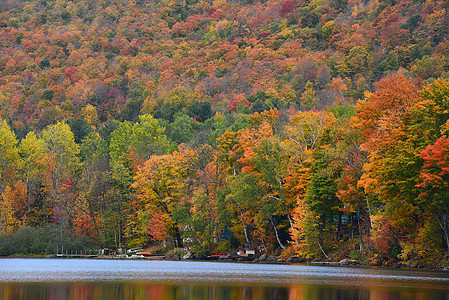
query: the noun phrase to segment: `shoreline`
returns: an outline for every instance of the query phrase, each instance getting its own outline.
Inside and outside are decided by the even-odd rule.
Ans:
[[[12,256],[0,256],[0,259],[12,259],[16,258],[21,259],[72,259],[117,260],[133,260],[140,261],[138,260],[149,261],[182,261],[186,262],[190,261],[205,262],[234,263],[259,264],[297,265],[295,264],[323,266],[348,267],[375,268],[395,269],[412,270],[444,271],[449,272],[449,266],[442,267],[409,266],[400,264],[380,265],[368,264],[364,264],[357,261],[346,259],[339,262],[321,261],[282,260],[272,261],[266,260],[250,259],[243,257],[236,257],[221,259],[214,259],[208,258],[204,259],[198,258],[190,258],[186,259],[178,258],[172,258],[160,255],[141,258],[134,258],[123,256],[100,255],[93,257],[55,257],[51,255],[33,255],[29,256],[23,255],[14,255]]]

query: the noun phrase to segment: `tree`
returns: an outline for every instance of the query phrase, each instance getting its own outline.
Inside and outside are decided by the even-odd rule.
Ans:
[[[449,90],[447,81],[438,81],[418,92],[418,87],[411,81],[402,76],[395,76],[384,80],[379,83],[379,89],[358,107],[358,114],[355,120],[360,127],[364,139],[361,147],[367,151],[369,161],[364,167],[364,173],[359,183],[365,190],[377,193],[385,208],[385,212],[392,222],[392,226],[399,229],[395,233],[400,241],[404,256],[410,247],[415,247],[415,236],[429,224],[429,212],[440,213],[441,221],[443,210],[434,210],[433,201],[421,201],[428,199],[420,188],[424,187],[430,188],[429,182],[423,182],[420,173],[425,177],[426,167],[423,171],[423,157],[430,159],[433,155],[429,149],[426,156],[421,153],[429,145],[434,145],[436,141],[444,131],[448,117],[447,109],[449,108],[446,95]]]
[[[45,141],[47,149],[45,183],[47,190],[51,197],[51,206],[54,210],[54,215],[55,221],[59,222],[61,226],[68,225],[63,223],[70,221],[72,211],[76,197],[74,193],[75,173],[79,166],[79,147],[75,142],[75,138],[73,133],[67,124],[59,121],[57,124],[48,126],[42,133],[42,139]]]
[[[355,74],[359,73],[363,75],[364,75],[368,66],[369,56],[369,54],[365,48],[366,47],[360,46],[351,47],[351,48],[346,58],[346,63],[351,71],[350,70],[351,74]]]
[[[446,248],[449,252],[449,137],[445,136],[441,136],[433,145],[429,145],[421,152],[421,156],[424,160],[424,164],[420,173],[420,179],[423,181],[417,185],[424,190],[418,197],[424,202],[422,203],[434,213],[440,227],[443,232],[446,243]]]
[[[236,150],[228,150],[228,155],[234,155],[237,151],[241,157],[236,159],[241,167],[240,173],[235,172],[228,177],[229,187],[226,199],[232,201],[235,213],[239,216],[240,221],[234,233],[238,235],[237,228],[242,227],[245,237],[246,243],[251,244],[248,226],[255,226],[265,249],[267,245],[264,239],[268,232],[273,232],[276,242],[280,248],[285,249],[284,240],[281,236],[283,224],[277,222],[288,220],[291,224],[290,215],[294,203],[288,201],[285,192],[285,179],[287,175],[288,158],[280,145],[280,141],[274,135],[280,115],[276,109],[272,110],[253,114],[249,119],[250,127],[237,132],[238,144],[231,148]],[[243,194],[236,189],[238,185],[248,191]],[[249,192],[253,193],[250,200],[243,198]],[[252,217],[254,221],[249,221]]]
[[[139,121],[133,125],[131,135],[127,137],[129,139],[130,149],[136,156],[138,162],[149,159],[153,155],[157,155],[164,154],[169,148],[169,143],[165,134],[165,128],[160,126],[159,122],[150,115],[146,114],[139,117]]]
[[[23,140],[21,141],[19,150],[21,156],[23,160],[23,166],[22,170],[25,175],[26,190],[29,195],[30,187],[30,182],[40,180],[45,171],[44,158],[46,154],[46,145],[44,139],[38,138],[34,132],[29,132]]]
[[[329,243],[333,241],[335,236],[339,241],[342,237],[342,204],[340,200],[337,196],[337,185],[342,169],[345,146],[339,139],[338,123],[331,113],[327,119],[324,125],[316,146],[311,155],[312,160],[310,166],[310,180],[308,184],[304,199],[304,204],[307,208],[307,214],[303,215],[303,225],[301,225],[306,232],[305,238],[313,244],[318,244],[319,248],[324,256],[328,258],[325,249],[329,249]],[[309,254],[318,255],[322,255],[317,251]]]
[[[363,239],[364,235],[370,236],[372,225],[372,210],[378,206],[378,203],[373,203],[372,198],[376,199],[371,192],[364,189],[359,183],[363,175],[363,167],[367,160],[366,153],[360,150],[359,136],[355,128],[349,126],[343,133],[344,151],[342,164],[341,177],[338,179],[337,196],[343,204],[341,211],[350,217],[355,214],[356,224],[360,240],[360,250],[362,253],[364,243]],[[354,237],[354,227],[351,223],[350,233],[350,237]]]
[[[259,226],[261,225],[255,222],[256,215],[258,210],[258,206],[260,202],[260,198],[263,196],[263,192],[258,184],[258,177],[253,173],[241,173],[234,176],[229,176],[227,179],[227,188],[222,195],[221,202],[225,205],[226,209],[220,212],[222,219],[225,213],[232,215],[228,222],[229,229],[240,242],[242,246],[250,248],[254,247],[254,238],[250,228]]]
[[[281,144],[283,150],[289,158],[288,173],[285,180],[286,194],[295,204],[296,209],[292,210],[292,218],[290,232],[292,238],[295,242],[294,248],[300,254],[309,255],[309,245],[316,243],[321,247],[320,239],[315,230],[309,230],[315,226],[318,218],[310,208],[306,202],[307,191],[312,177],[311,171],[313,154],[323,133],[324,128],[330,117],[324,112],[311,112],[299,112],[290,117],[290,122],[285,126],[283,134],[284,138]],[[305,239],[309,242],[304,243]]]
[[[189,229],[188,235],[192,241],[190,244],[197,245],[194,249],[196,248],[198,254],[211,253],[212,251],[212,245],[218,240],[218,230],[217,217],[218,213],[216,209],[216,199],[211,198],[203,188],[198,188],[194,193],[191,202],[191,207],[188,214],[190,217],[188,221],[189,226],[186,227]]]
[[[421,78],[426,80],[432,78],[436,79],[444,72],[445,66],[445,59],[441,57],[436,56],[434,57],[430,57],[426,55],[420,60],[416,60],[416,64],[411,68],[411,73]]]
[[[317,94],[313,87],[313,83],[309,81],[308,81],[305,86],[305,90],[301,96],[301,108],[304,110],[310,110],[314,108],[317,104],[318,101],[316,96]]]
[[[401,120],[414,104],[418,102],[420,98],[418,93],[419,89],[415,82],[403,75],[395,75],[383,79],[376,84],[377,90],[374,94],[366,94],[365,100],[359,102],[356,109],[357,113],[355,124],[361,131],[361,133],[364,138],[362,145],[362,149],[373,155],[378,151],[383,151],[391,141],[395,139],[399,133],[399,128],[401,124]]]
[[[19,155],[17,147],[17,142],[15,134],[12,131],[10,127],[5,120],[1,119],[0,122],[0,201],[2,205],[4,200],[3,195],[4,190],[8,181],[13,179],[9,177],[13,174],[15,169],[19,167],[20,162]],[[8,232],[7,223],[7,217],[0,208],[0,234]]]
[[[187,114],[199,122],[203,122],[213,116],[213,113],[211,107],[211,103],[207,101],[204,101],[200,102],[196,102],[192,103],[188,109]]]
[[[26,189],[25,185],[22,181],[18,181],[11,186],[7,186],[2,194],[3,201],[1,202],[0,206],[3,216],[2,222],[3,234],[10,235],[22,226],[26,221],[26,214],[28,211],[29,206],[29,202],[26,193]]]
[[[109,150],[111,159],[115,162],[125,159],[129,154],[130,138],[132,134],[132,126],[129,122],[125,121],[125,122],[120,123],[118,128],[111,132],[110,137]]]
[[[329,162],[326,158],[325,149],[320,151],[315,151],[314,156],[314,164],[311,170],[312,172],[312,176],[307,190],[307,194],[305,201],[309,209],[317,218],[317,224],[319,231],[319,239],[327,238],[327,241],[332,240],[332,235],[325,235],[336,227],[338,231],[337,236],[340,237],[341,225],[341,215],[340,208],[342,208],[342,204],[340,200],[337,196],[337,180],[340,174],[338,169],[333,171],[329,171],[328,166]],[[337,219],[338,224],[335,223]]]
[[[110,209],[108,213],[108,223],[114,228],[115,244],[119,246],[126,246],[126,242],[124,239],[124,230],[126,223],[126,205],[132,198],[131,186],[134,174],[133,167],[133,162],[130,156],[130,137],[132,134],[132,125],[127,121],[120,123],[119,127],[110,134],[109,153],[111,160],[111,183],[112,185]]]
[[[92,130],[92,128],[84,119],[80,118],[75,118],[77,119],[71,119],[68,123],[72,132],[73,132],[75,138],[75,142],[79,144]]]
[[[101,138],[98,133],[93,132],[86,137],[80,147],[80,152],[82,168],[82,175],[79,182],[80,192],[80,200],[77,207],[77,230],[86,233],[94,241],[98,242],[101,246],[105,240],[105,235],[110,233],[112,228],[104,222],[105,216],[105,211],[109,209],[110,177],[110,171],[108,161],[108,150],[106,141]]]
[[[280,11],[280,15],[285,15],[290,12],[295,8],[295,4],[288,0],[287,1],[283,3]]]
[[[166,97],[157,100],[158,106],[154,114],[155,118],[162,118],[167,120],[173,122],[175,114],[181,111],[186,112],[189,107],[198,100],[196,96],[192,92],[185,88],[181,87],[178,87],[171,90]]]
[[[287,197],[285,185],[288,172],[288,158],[285,152],[282,148],[278,139],[274,138],[270,138],[262,141],[259,146],[255,148],[256,155],[252,160],[255,165],[255,169],[256,173],[259,178],[259,183],[265,195],[259,200],[261,203],[261,213],[271,222],[278,243],[281,248],[286,249],[281,240],[274,217],[287,217],[291,228],[292,226],[291,213],[294,207],[292,199]]]
[[[361,101],[357,107],[357,116],[354,120],[361,131],[362,137],[361,149],[367,152],[369,161],[363,166],[364,172],[358,184],[363,187],[366,193],[375,193],[379,195],[379,200],[384,204],[387,215],[391,217],[393,227],[402,229],[402,231],[392,231],[396,236],[395,238],[400,239],[415,232],[421,223],[420,217],[420,210],[415,201],[419,194],[415,186],[419,177],[420,161],[418,148],[422,147],[404,123],[415,105],[420,99],[418,87],[410,80],[401,75],[396,75],[382,80],[377,84],[378,90],[372,94],[368,94],[365,101]]]
[[[87,104],[82,110],[82,111],[84,118],[89,125],[93,126],[97,126],[99,122],[98,118],[98,114],[96,108],[90,104]]]
[[[136,202],[131,186],[135,175],[139,166],[152,155],[164,153],[168,148],[168,142],[166,137],[163,133],[165,129],[159,126],[158,121],[149,115],[142,115],[139,122],[132,125],[126,121],[120,124],[119,128],[111,133],[111,140],[109,147],[111,159],[112,179],[112,184],[113,188],[112,193],[111,213],[110,214],[114,229],[118,238],[118,246],[124,243],[123,237],[129,237],[132,241],[134,234],[131,232],[134,230],[137,210],[141,208]],[[124,236],[125,231],[128,233]]]
[[[434,214],[439,225],[443,233],[446,244],[446,251],[449,251],[449,228],[448,211],[449,207],[447,191],[447,181],[448,173],[447,164],[448,152],[449,114],[449,103],[447,95],[449,92],[449,80],[437,80],[432,84],[423,89],[421,93],[423,100],[413,113],[414,117],[413,121],[414,129],[419,131],[415,134],[423,140],[428,145],[420,152],[420,156],[423,160],[422,167],[419,174],[420,180],[417,185],[421,190],[419,197],[421,200],[420,204]],[[424,133],[425,138],[421,137]]]
[[[191,138],[194,133],[195,127],[195,122],[188,116],[184,114],[176,114],[174,122],[170,126],[170,132],[169,136],[171,140],[177,144],[189,142]]]
[[[220,239],[220,232],[225,229],[226,225],[219,222],[220,211],[218,205],[219,194],[223,189],[226,184],[225,179],[226,172],[224,164],[220,163],[217,153],[210,145],[205,144],[194,149],[195,155],[190,158],[191,180],[194,181],[192,194],[188,214],[187,222],[184,222],[190,230],[192,244],[198,246],[200,253],[212,253],[213,247]]]
[[[187,174],[188,159],[192,154],[190,150],[180,148],[180,152],[176,151],[172,154],[158,155],[160,156],[153,155],[140,167],[139,167],[132,186],[136,191],[136,196],[140,201],[139,206],[143,209],[145,216],[140,216],[152,221],[151,226],[155,226],[154,222],[161,222],[159,228],[166,228],[162,230],[168,234],[164,237],[172,236],[175,247],[183,247],[183,243],[179,221],[180,221],[175,214],[176,207],[180,206],[187,192],[187,187],[185,181]],[[154,218],[155,213],[159,218]],[[147,232],[150,236],[152,232]]]
[[[317,146],[318,141],[322,133],[323,128],[327,120],[328,116],[325,112],[298,112],[291,117],[290,122],[284,129],[284,133],[285,139],[282,144],[284,148],[289,154],[294,162],[299,165],[302,166]]]

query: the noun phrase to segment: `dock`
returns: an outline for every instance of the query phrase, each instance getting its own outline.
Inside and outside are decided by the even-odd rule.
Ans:
[[[87,255],[81,254],[80,254],[52,254],[51,257],[54,258],[95,258],[99,256],[95,254],[90,255],[88,253]]]
[[[98,257],[98,253],[96,254],[92,254],[92,250],[85,250],[81,251],[75,251],[75,253],[72,251],[70,251],[70,254],[67,250],[64,254],[63,252],[61,253],[51,254],[50,258],[93,258]]]

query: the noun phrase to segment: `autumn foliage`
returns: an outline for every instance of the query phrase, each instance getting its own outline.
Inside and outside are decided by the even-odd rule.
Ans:
[[[0,13],[0,243],[26,232],[45,230],[59,232],[57,243],[85,244],[90,247],[127,248],[133,247],[190,248],[199,257],[247,248],[271,254],[296,256],[308,260],[339,260],[346,257],[377,264],[390,263],[429,266],[447,260],[449,248],[448,155],[449,31],[446,2],[306,1],[167,1],[49,1],[15,2],[15,7],[3,6]],[[38,248],[29,247],[23,252],[50,252],[40,243]],[[14,250],[0,247],[0,255],[12,254]]]

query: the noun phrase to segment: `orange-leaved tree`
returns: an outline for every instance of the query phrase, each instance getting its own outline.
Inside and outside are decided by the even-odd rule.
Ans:
[[[291,238],[295,241],[294,248],[297,253],[306,257],[310,256],[310,249],[311,245],[321,245],[315,230],[314,231],[317,216],[309,207],[305,201],[308,186],[312,177],[311,169],[312,163],[312,155],[318,144],[319,140],[323,133],[323,129],[329,117],[327,113],[323,112],[310,111],[308,112],[298,112],[292,115],[289,122],[285,127],[283,134],[284,139],[281,144],[283,150],[289,159],[288,172],[285,179],[286,195],[290,201],[295,202],[291,218],[292,218],[290,232]]]

